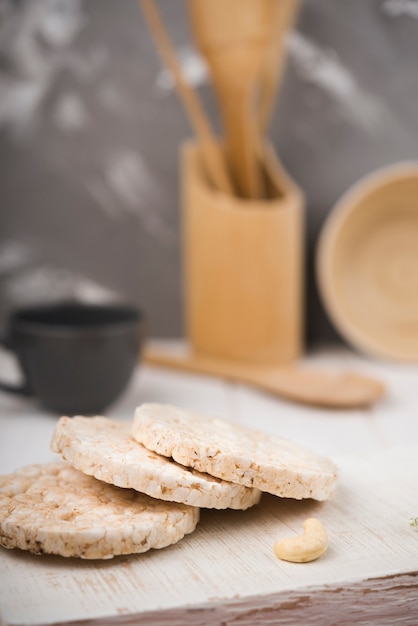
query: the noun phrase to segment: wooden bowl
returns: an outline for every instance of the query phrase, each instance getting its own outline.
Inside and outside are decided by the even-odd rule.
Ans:
[[[366,177],[349,189],[328,217],[320,237],[317,250],[317,275],[320,293],[329,316],[343,337],[356,348],[370,355],[404,361],[418,361],[418,162],[391,166]]]

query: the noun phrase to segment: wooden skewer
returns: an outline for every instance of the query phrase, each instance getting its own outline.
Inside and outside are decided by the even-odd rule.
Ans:
[[[213,185],[218,189],[229,194],[233,194],[233,189],[222,153],[212,132],[209,121],[195,92],[185,80],[182,73],[181,68],[171,44],[167,33],[153,0],[139,0],[142,9],[162,59],[173,74],[178,93],[182,100],[190,121],[199,140],[207,172]]]

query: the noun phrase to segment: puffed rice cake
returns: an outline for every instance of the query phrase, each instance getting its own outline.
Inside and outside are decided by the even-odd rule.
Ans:
[[[158,499],[178,502],[197,507],[221,509],[228,508],[243,510],[258,503],[262,491],[225,481],[180,465],[146,448],[134,440],[130,435],[131,423],[115,421],[105,417],[90,417],[76,416],[71,418],[63,417],[58,421],[52,438],[51,449],[58,453],[75,468],[98,479],[120,487],[131,488]]]
[[[185,535],[194,531],[199,520],[200,509],[176,503],[169,503],[154,499],[130,489],[124,489],[109,485],[84,474],[63,462],[27,466],[14,473],[0,476],[0,545],[6,548],[18,548],[37,554],[50,554],[87,559],[108,559],[118,555],[142,553],[152,548],[164,548],[179,541]]]
[[[132,426],[132,434],[135,439],[149,449],[173,459],[183,465],[189,466],[222,479],[258,489],[278,496],[297,499],[310,498],[318,500],[326,500],[332,496],[337,482],[337,468],[332,462],[282,438],[264,433],[221,419],[201,415],[197,413],[166,405],[152,404],[144,404],[136,409]]]

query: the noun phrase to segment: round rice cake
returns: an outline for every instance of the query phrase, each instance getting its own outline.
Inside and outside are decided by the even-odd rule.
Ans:
[[[163,502],[129,489],[122,489],[99,481],[78,471],[64,462],[27,466],[14,473],[0,476],[0,545],[6,548],[18,548],[37,554],[50,554],[87,559],[108,559],[114,556],[145,552],[151,548],[163,548],[177,542],[187,534],[194,531],[199,520],[199,509],[180,504]]]
[[[167,458],[149,450],[133,439],[130,433],[131,424],[127,422],[119,422],[103,417],[77,417],[61,417],[56,426],[50,448],[58,453],[75,468],[100,480],[122,487],[131,488],[162,500],[178,502],[197,507],[223,509],[228,508],[244,510],[258,503],[261,496],[261,490],[231,483],[180,465]]]
[[[214,476],[279,496],[298,499],[311,498],[318,500],[325,500],[332,496],[337,482],[337,468],[332,462],[282,438],[264,433],[221,419],[209,417],[170,406],[154,404],[144,404],[136,409],[132,427],[132,434],[135,439],[149,449],[173,459],[178,462]]]

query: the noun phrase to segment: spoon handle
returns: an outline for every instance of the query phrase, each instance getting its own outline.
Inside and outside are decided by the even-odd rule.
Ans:
[[[242,198],[255,199],[265,198],[265,193],[263,175],[259,150],[260,140],[258,129],[258,121],[253,108],[250,94],[245,94],[243,98],[239,93],[235,94],[230,90],[224,90],[223,97],[220,97],[220,103],[225,130],[226,154],[235,186]]]
[[[353,372],[336,372],[323,369],[306,368],[296,365],[287,366],[261,365],[226,360],[219,358],[187,352],[182,354],[166,351],[147,345],[142,358],[143,362],[149,365],[193,373],[218,377],[252,386],[274,395],[300,404],[333,409],[356,409],[372,406],[385,394],[384,386],[379,380]]]
[[[234,45],[202,50],[207,60],[218,99],[225,133],[226,154],[232,176],[239,193],[244,198],[253,199],[265,197],[263,186],[263,175],[258,147],[260,142],[258,118],[254,109],[257,82],[264,62],[265,52],[265,42],[244,41]]]

